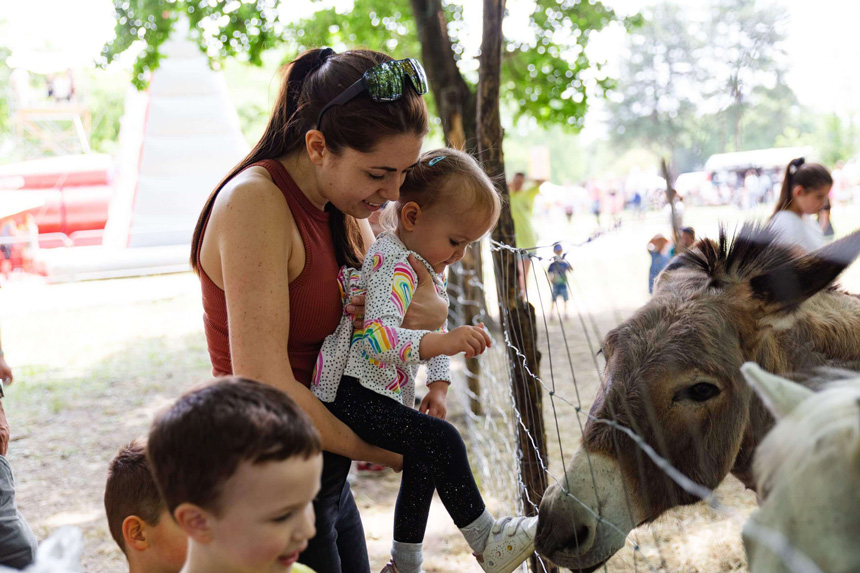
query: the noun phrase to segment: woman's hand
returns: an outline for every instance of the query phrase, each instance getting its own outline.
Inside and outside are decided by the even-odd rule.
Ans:
[[[348,305],[347,305],[345,310],[354,317],[353,324],[353,328],[356,330],[364,330],[364,320],[365,300],[366,296],[363,294],[352,296]]]
[[[445,420],[447,412],[446,396],[449,385],[447,381],[441,380],[433,382],[428,385],[428,393],[423,399],[419,407],[419,412],[424,413],[442,420]]]
[[[445,300],[438,295],[431,275],[425,265],[410,254],[408,261],[417,275],[418,283],[401,326],[413,330],[424,330],[435,331],[443,326],[448,316],[448,306]]]

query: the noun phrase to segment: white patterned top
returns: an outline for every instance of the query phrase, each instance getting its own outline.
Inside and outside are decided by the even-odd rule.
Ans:
[[[429,269],[439,295],[448,301],[444,276],[434,272],[431,266],[419,255],[411,251],[391,232],[383,232],[371,246],[360,271],[344,266],[338,277],[344,304],[344,313],[336,330],[324,340],[315,367],[311,389],[322,402],[334,402],[341,378],[345,375],[357,378],[364,387],[397,400],[409,407],[414,407],[415,377],[419,364],[426,363],[428,367],[428,382],[443,380],[450,382],[450,357],[442,355],[423,361],[419,354],[421,338],[430,331],[405,329],[401,326],[417,283],[417,276],[408,261],[409,254],[413,254]],[[353,332],[353,317],[345,308],[353,295],[366,293],[364,329]]]

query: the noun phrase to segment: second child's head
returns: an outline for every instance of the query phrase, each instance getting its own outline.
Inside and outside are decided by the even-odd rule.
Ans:
[[[805,214],[809,215],[818,213],[824,205],[833,184],[832,176],[824,166],[816,163],[806,163],[802,157],[791,161],[787,167],[785,172],[780,195],[774,214],[783,210],[790,210],[799,215]]]
[[[396,219],[396,232],[407,247],[421,255],[438,272],[461,259],[469,245],[483,236],[495,226],[501,210],[500,196],[492,182],[474,158],[463,152],[451,149],[438,149],[422,154],[417,164],[408,174],[400,190],[400,197],[391,213]]]
[[[149,434],[148,455],[159,488],[170,512],[189,538],[188,571],[224,570],[240,572],[288,572],[315,533],[312,501],[319,491],[322,463],[320,439],[310,420],[286,394],[270,386],[240,378],[225,378],[185,394],[166,412],[156,419]]]
[[[170,515],[159,493],[147,460],[144,440],[136,440],[121,448],[110,462],[104,496],[105,507],[110,533],[128,560],[130,573],[144,572],[149,573],[179,573],[186,559],[187,537]]]

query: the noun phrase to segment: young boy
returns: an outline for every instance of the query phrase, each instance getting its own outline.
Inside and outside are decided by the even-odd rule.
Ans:
[[[223,378],[185,394],[154,422],[149,435],[148,456],[156,481],[169,510],[189,539],[188,556],[182,573],[202,573],[309,572],[308,568],[295,563],[315,533],[312,501],[321,487],[322,458],[320,439],[310,420],[286,394],[270,386],[241,378]]]
[[[567,303],[569,299],[568,286],[568,275],[573,269],[567,260],[560,243],[555,243],[553,247],[554,255],[548,268],[548,274],[552,287],[552,298],[550,314],[551,321],[555,316],[554,310],[557,299],[560,297],[564,300],[564,318],[568,319]]]
[[[160,496],[148,464],[143,440],[137,440],[121,448],[109,464],[104,500],[109,529],[113,538],[126,556],[129,566],[129,573],[178,573],[186,560],[187,537],[172,518]]]

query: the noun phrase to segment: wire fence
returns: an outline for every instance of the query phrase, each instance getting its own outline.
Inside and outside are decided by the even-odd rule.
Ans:
[[[618,423],[615,411],[608,419],[589,414],[590,404],[602,379],[605,365],[601,351],[607,317],[610,327],[622,323],[625,313],[609,300],[609,311],[599,318],[590,310],[594,289],[602,291],[600,264],[588,273],[573,272],[569,277],[570,306],[551,300],[552,287],[543,248],[519,249],[489,240],[479,246],[484,276],[497,279],[482,281],[480,272],[458,264],[449,270],[449,293],[453,302],[451,320],[455,324],[483,322],[491,332],[493,347],[465,367],[455,383],[463,407],[476,478],[498,512],[536,514],[540,501],[531,494],[518,465],[525,457],[516,436],[517,427],[528,435],[527,443],[549,481],[593,516],[596,522],[626,537],[626,546],[601,567],[603,571],[725,571],[746,569],[739,529],[747,521],[752,506],[749,493],[744,494],[737,483],[723,494],[691,480],[668,461],[664,435],[653,445],[643,438],[641,430]],[[632,529],[610,521],[584,500],[574,497],[565,481],[565,468],[588,423],[610,426],[618,454],[617,436],[623,435],[636,445],[640,469],[643,455],[670,481],[702,503],[670,510],[653,525]],[[821,572],[812,561],[791,546],[781,533],[750,522],[745,533],[781,557],[788,571],[808,573]],[[488,263],[494,253],[507,264],[511,258],[531,261],[528,287],[520,306],[499,305],[499,293],[512,277],[502,276],[509,264],[493,267]],[[528,325],[539,339],[540,373],[533,371],[527,359],[521,319],[533,321]],[[524,407],[515,405],[513,386],[519,379],[536,386],[544,403],[527,402]],[[531,420],[544,417],[549,453],[540,455],[542,436],[536,435]],[[557,571],[552,563],[536,554],[528,571]],[[597,234],[580,243],[565,243],[567,250],[592,245],[601,239]],[[636,524],[628,493],[625,489],[627,519]],[[594,492],[599,488],[592,468],[591,481]],[[525,312],[529,304],[535,308],[534,315]],[[513,312],[523,312],[527,318],[511,316]],[[583,285],[588,280],[596,281],[595,285]],[[589,466],[593,462],[585,449]]]

